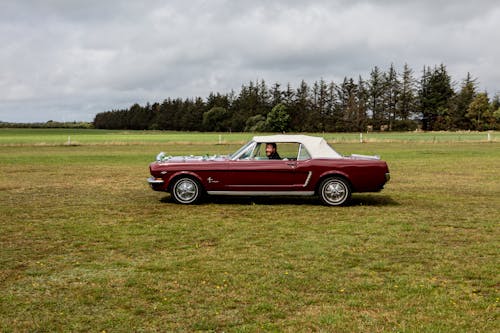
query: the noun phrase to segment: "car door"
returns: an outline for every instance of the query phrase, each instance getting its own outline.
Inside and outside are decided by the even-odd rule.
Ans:
[[[312,176],[312,161],[309,153],[302,144],[297,146],[298,151],[296,155],[297,158],[289,161],[289,165],[293,167],[294,173],[294,190],[301,191],[305,190],[306,186],[308,185],[310,180]]]
[[[230,189],[236,191],[293,191],[300,188],[300,181],[304,181],[305,177],[298,177],[296,172],[297,166],[297,158],[298,144],[287,145],[283,143],[278,143],[278,152],[282,155],[282,159],[276,160],[271,160],[266,157],[265,152],[265,143],[257,144],[252,155],[245,159],[231,161],[230,165],[231,181]]]

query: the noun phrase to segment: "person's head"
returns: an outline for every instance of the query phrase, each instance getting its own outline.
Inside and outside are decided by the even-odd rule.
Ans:
[[[276,152],[277,148],[276,143],[267,143],[266,146],[266,155],[269,156]]]

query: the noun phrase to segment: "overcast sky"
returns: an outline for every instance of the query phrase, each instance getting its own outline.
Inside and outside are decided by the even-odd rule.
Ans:
[[[97,113],[114,109],[126,108],[135,103],[160,102],[169,97],[207,97],[210,92],[226,93],[232,89],[239,93],[241,85],[252,81],[264,79],[270,86],[276,82],[297,87],[302,79],[310,83],[320,79],[338,82],[345,76],[356,78],[360,75],[367,79],[374,65],[386,70],[393,62],[399,73],[406,62],[415,72],[415,77],[419,78],[424,65],[432,66],[444,63],[457,86],[469,71],[478,80],[479,88],[492,96],[500,91],[500,4],[498,0],[455,1],[433,0],[413,1],[395,0],[308,0],[251,1],[197,0],[127,0],[0,0],[0,121],[22,122],[92,120]]]

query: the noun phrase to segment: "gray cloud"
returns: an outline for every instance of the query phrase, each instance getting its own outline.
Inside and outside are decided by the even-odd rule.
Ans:
[[[139,2],[105,1],[26,0],[0,4],[0,121],[91,120],[96,113],[129,106],[133,103],[161,101],[168,97],[206,97],[211,91],[228,92],[251,80],[264,79],[270,84],[275,82],[297,84],[303,79],[310,82],[321,79],[339,81],[345,76],[367,78],[370,70],[375,66],[386,68],[392,63],[399,69],[407,62],[418,76],[423,66],[444,63],[455,80],[462,80],[469,71],[480,80],[480,88],[494,94],[500,90],[500,72],[495,64],[500,57],[500,5],[495,1],[378,1],[256,1],[143,1]]]

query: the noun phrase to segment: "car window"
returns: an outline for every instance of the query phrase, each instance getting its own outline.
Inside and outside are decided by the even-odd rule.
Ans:
[[[299,155],[299,150],[300,144],[296,143],[276,143],[277,149],[278,154],[282,160],[297,160]],[[254,152],[253,159],[258,160],[268,160],[266,153],[266,143],[258,143]],[[306,159],[310,158],[306,150],[302,159]]]
[[[311,158],[308,152],[301,144],[297,143],[276,143],[277,147],[277,151],[282,161],[283,160],[306,160]],[[245,146],[241,148],[235,153],[231,155],[233,159],[244,160],[268,160],[266,153],[266,143],[255,143]]]
[[[305,147],[304,147],[301,143],[299,147],[298,160],[307,160],[311,158],[310,154],[309,153]]]
[[[301,146],[297,143],[279,143],[277,149],[277,150],[279,154],[282,159],[293,160],[297,160],[298,156],[299,146]]]

